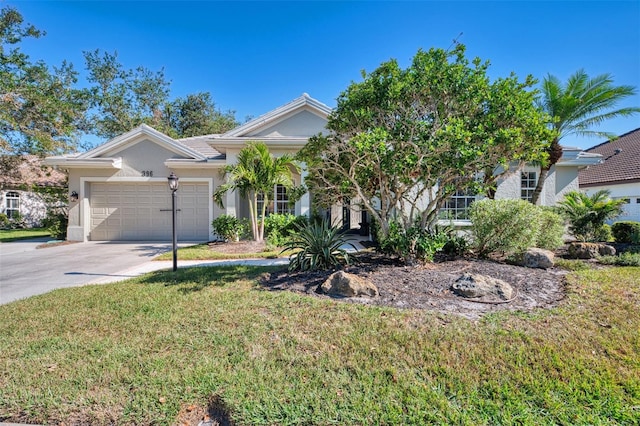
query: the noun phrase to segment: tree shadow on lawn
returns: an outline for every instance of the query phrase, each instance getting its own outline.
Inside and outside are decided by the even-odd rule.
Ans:
[[[184,294],[200,291],[209,287],[223,287],[228,284],[238,281],[256,280],[264,274],[283,269],[279,266],[266,267],[262,266],[236,265],[229,265],[227,266],[197,266],[186,268],[180,268],[174,272],[170,270],[164,270],[152,272],[137,279],[142,284],[163,284],[166,286],[180,286],[178,291]]]

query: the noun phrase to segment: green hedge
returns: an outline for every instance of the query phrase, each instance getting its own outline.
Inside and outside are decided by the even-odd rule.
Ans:
[[[619,222],[615,222],[612,226],[612,232],[616,242],[621,243],[640,243],[640,222],[628,221],[621,221]]]

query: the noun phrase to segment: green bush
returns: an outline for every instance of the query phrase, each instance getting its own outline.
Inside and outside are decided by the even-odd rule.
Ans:
[[[52,239],[62,240],[66,240],[67,235],[68,217],[67,212],[63,209],[51,209],[47,212],[47,216],[42,220],[42,225],[51,235]]]
[[[8,216],[4,213],[0,213],[0,229],[5,229],[9,227],[9,220]]]
[[[564,242],[563,237],[565,230],[564,219],[550,208],[539,206],[535,206],[538,211],[538,215],[537,226],[539,230],[535,245],[536,247],[548,250],[554,250],[562,246]]]
[[[247,235],[249,231],[249,223],[248,219],[239,219],[232,215],[223,214],[212,221],[212,226],[215,233],[227,241],[237,241]]]
[[[627,243],[640,244],[640,222],[628,221],[622,221],[614,223],[611,229],[616,242],[621,243]]]
[[[609,242],[613,241],[612,229],[610,225],[606,224],[603,224],[600,228],[596,229],[593,234],[594,236],[594,240],[598,242]]]
[[[276,247],[281,247],[288,243],[297,230],[306,224],[308,220],[306,216],[297,216],[290,214],[271,214],[265,218],[265,234],[268,245]]]
[[[500,252],[509,256],[524,252],[527,248],[535,246],[537,240],[540,233],[540,228],[538,224],[539,210],[532,204],[524,200],[504,199],[493,200],[485,199],[473,203],[469,210],[472,223],[471,230],[473,238],[472,245],[479,257],[485,257],[490,254]]]
[[[401,224],[395,220],[389,223],[389,229],[388,236],[379,236],[379,249],[382,253],[399,256],[405,263],[412,264],[417,261],[425,262],[433,260],[435,254],[443,249],[449,240],[447,233],[442,231],[430,232],[415,225],[406,230],[404,230]]]
[[[640,254],[636,253],[630,253],[626,252],[616,256],[603,256],[598,259],[598,262],[603,264],[621,266],[640,266]]]
[[[326,220],[309,222],[297,227],[297,231],[294,235],[291,241],[284,245],[283,252],[289,250],[300,250],[290,256],[289,271],[310,271],[330,269],[336,268],[344,264],[349,264],[351,260],[349,253],[341,246],[348,244],[354,247],[348,242],[348,238],[338,227],[330,226]]]
[[[609,198],[610,194],[609,191],[601,190],[590,196],[578,191],[571,191],[566,194],[563,200],[558,203],[559,210],[566,218],[569,222],[569,231],[580,241],[595,242],[599,241],[602,236],[602,227],[606,221],[617,217],[622,211],[623,200],[613,200]]]

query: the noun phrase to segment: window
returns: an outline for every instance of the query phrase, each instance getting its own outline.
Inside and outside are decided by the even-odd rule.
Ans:
[[[640,204],[640,197],[636,199],[636,203],[639,204]]]
[[[6,194],[6,213],[8,218],[13,218],[19,216],[20,208],[20,196],[18,192],[11,191]]]
[[[534,192],[537,184],[537,172],[521,172],[521,199],[528,201],[531,201]]]
[[[464,220],[469,219],[468,210],[471,204],[476,200],[476,196],[472,190],[467,190],[463,191],[459,190],[445,201],[444,205],[440,211],[440,218],[448,220]]]
[[[274,190],[274,195],[273,199],[269,201],[269,203],[266,208],[266,215],[275,213],[282,214],[295,214],[295,206],[289,206],[289,200],[286,188],[282,185],[277,185]],[[264,201],[264,197],[260,194],[258,194],[258,213],[261,213]]]

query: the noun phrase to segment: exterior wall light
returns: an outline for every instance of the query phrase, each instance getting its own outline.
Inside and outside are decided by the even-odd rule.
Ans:
[[[79,195],[77,191],[72,191],[70,195],[70,201],[73,202],[77,202],[79,198]]]

